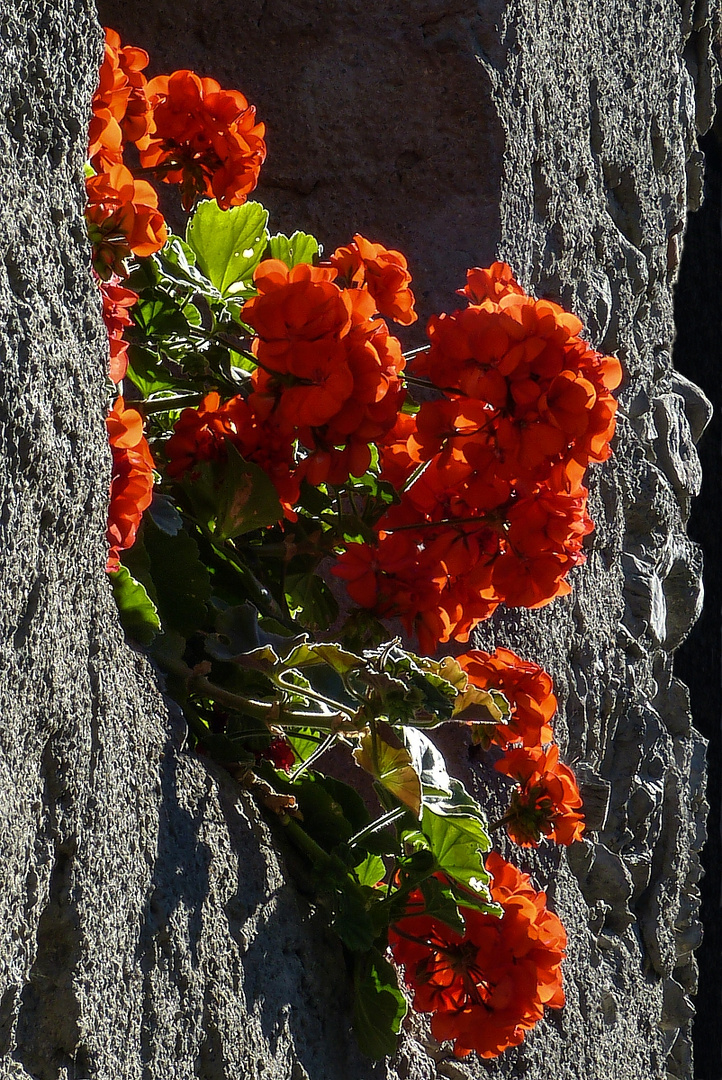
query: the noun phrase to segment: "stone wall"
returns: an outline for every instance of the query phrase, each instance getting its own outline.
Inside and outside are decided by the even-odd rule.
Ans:
[[[90,0],[10,0],[0,17],[2,206],[0,210],[0,421],[3,431],[0,592],[1,819],[7,886],[1,893],[0,1076],[40,1080],[200,1080],[526,1077],[530,1080],[692,1080],[689,1043],[703,802],[704,745],[691,724],[685,688],[672,676],[672,655],[699,613],[701,559],[684,528],[701,477],[694,445],[709,415],[706,400],[671,367],[672,293],[687,212],[700,201],[702,164],[695,133],[710,123],[715,74],[709,43],[717,6],[661,0],[419,0],[248,0],[100,1],[100,19],[151,52],[156,72],[187,66],[246,92],[270,127],[269,156],[260,193],[279,228],[306,227],[332,248],[356,230],[406,251],[416,275],[422,317],[452,305],[467,266],[505,257],[527,286],[576,310],[594,346],[618,353],[626,369],[615,458],[591,475],[591,513],[598,525],[572,595],[538,612],[506,613],[485,626],[477,640],[508,645],[552,671],[563,703],[556,732],[595,809],[588,842],[521,860],[549,892],[570,933],[566,1006],[499,1062],[452,1061],[415,1020],[394,1063],[371,1065],[356,1054],[349,1032],[348,992],[340,950],[287,880],[267,829],[228,778],[182,750],[183,724],[165,707],[149,665],[123,643],[103,569],[107,454],[103,428],[103,333],[81,223],[83,138],[100,41]],[[490,777],[447,735],[450,752],[470,784],[486,791]]]

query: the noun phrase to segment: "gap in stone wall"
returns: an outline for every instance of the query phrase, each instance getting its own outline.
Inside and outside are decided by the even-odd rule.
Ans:
[[[678,371],[701,387],[715,408],[713,417],[698,446],[703,472],[702,493],[693,503],[689,526],[690,537],[703,546],[705,600],[702,615],[675,657],[675,673],[689,686],[694,724],[708,741],[709,798],[708,839],[701,856],[706,875],[701,882],[704,939],[696,955],[700,969],[700,990],[696,1000],[697,1014],[693,1029],[696,1080],[714,1080],[722,1075],[722,1041],[719,1037],[719,1018],[722,1011],[722,984],[718,975],[722,946],[722,651],[721,630],[722,594],[722,458],[722,251],[722,122],[719,118],[714,126],[699,142],[706,158],[705,199],[701,209],[689,217],[675,296],[676,341],[673,360]]]

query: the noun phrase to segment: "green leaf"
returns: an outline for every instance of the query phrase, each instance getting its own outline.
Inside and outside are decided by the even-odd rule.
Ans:
[[[178,303],[171,297],[161,290],[156,289],[141,297],[133,309],[133,319],[136,326],[146,337],[154,338],[175,335],[187,335],[189,322]]]
[[[203,625],[207,616],[207,602],[210,596],[210,579],[207,570],[200,560],[198,546],[191,536],[183,530],[172,536],[158,528],[152,521],[145,520],[143,532],[144,544],[150,560],[150,571],[158,599],[158,607],[164,628],[175,630],[187,638]]]
[[[191,246],[178,236],[171,234],[162,249],[153,257],[159,266],[162,277],[166,280],[185,287],[192,287],[194,292],[198,291],[209,296],[214,299],[218,297],[218,292],[207,278],[201,273],[196,264],[196,255]]]
[[[130,274],[124,281],[124,286],[130,288],[138,294],[142,294],[147,290],[151,290],[160,283],[161,277],[159,266],[156,259],[151,256],[137,260]]]
[[[491,904],[491,898],[488,890],[489,876],[483,865],[482,853],[490,848],[490,841],[481,823],[475,820],[440,816],[425,806],[422,819],[422,831],[439,867],[448,877],[461,884],[485,904]],[[470,830],[473,823],[475,831],[473,835]]]
[[[271,675],[279,667],[279,659],[271,645],[264,645],[254,649],[243,652],[237,655],[231,655],[227,646],[215,635],[210,635],[206,640],[206,652],[215,659],[233,662],[241,668],[250,671],[256,671]]]
[[[323,738],[321,732],[316,729],[308,728],[300,728],[286,731],[285,736],[292,748],[299,762],[303,762],[317,750]]]
[[[227,441],[228,457],[223,472],[223,480],[218,495],[214,535],[222,539],[231,539],[253,530],[274,524],[283,516],[277,492],[268,475],[257,465],[245,460],[231,443]]]
[[[502,725],[508,723],[511,715],[510,707],[507,699],[501,692],[495,689],[483,689],[470,684],[465,691],[459,694],[454,706],[453,719],[477,724],[494,725]]]
[[[314,259],[319,253],[319,243],[312,235],[297,231],[290,238],[280,233],[270,238],[268,249],[268,257],[281,260],[290,268],[301,263],[313,263]]]
[[[317,780],[340,806],[354,833],[364,827],[370,821],[370,816],[363,799],[356,789],[347,783],[334,777],[321,774],[315,774]]]
[[[200,203],[187,227],[186,240],[196,255],[197,265],[214,286],[225,296],[240,291],[243,283],[250,283],[268,243],[267,221],[269,212],[256,202],[247,202],[241,206],[222,211],[214,199]]]
[[[397,1047],[397,1037],[404,1017],[407,1011],[407,1003],[398,985],[396,971],[377,949],[373,949],[356,959],[354,967],[354,989],[355,993],[353,1019],[354,1032],[361,1052],[373,1059],[379,1059],[393,1054]]]
[[[468,832],[472,836],[486,836],[486,817],[479,803],[467,792],[462,783],[453,777],[449,777],[450,796],[444,793],[439,794],[429,791],[424,801],[426,807],[432,812],[443,817],[454,817],[457,821],[457,827]]]
[[[338,605],[328,585],[319,577],[311,572],[304,574],[287,574],[285,581],[285,589],[290,611],[301,613],[301,620],[313,630],[325,630],[333,623],[338,615]]]
[[[354,882],[348,879],[348,884],[341,884],[331,900],[332,908],[331,926],[346,947],[353,952],[365,952],[373,945],[374,933],[370,916],[365,904],[364,896]]]
[[[115,599],[123,628],[128,635],[143,644],[148,645],[160,629],[161,625],[156,608],[142,584],[133,578],[125,566],[121,566],[118,570],[109,573]]]
[[[256,370],[257,365],[249,356],[231,349],[229,352],[229,362],[231,369],[238,369],[250,374]]]
[[[183,521],[180,514],[169,497],[155,491],[149,509],[149,514],[156,526],[169,536],[176,536],[183,526]]]
[[[413,764],[421,780],[423,799],[425,803],[429,797],[451,797],[451,779],[443,756],[437,748],[425,734],[414,727],[408,726],[401,729],[400,735],[410,753]]]
[[[346,650],[334,643],[310,643],[302,641],[283,656],[284,667],[291,667],[302,668],[325,664],[332,668],[337,673],[343,675],[363,665],[363,659],[357,655]]]
[[[384,879],[386,871],[385,865],[382,858],[377,855],[369,853],[361,863],[357,864],[354,868],[354,872],[361,886],[372,887],[376,885]]]
[[[353,751],[353,755],[358,764],[373,776],[402,803],[410,808],[418,818],[421,808],[421,786],[419,777],[413,766],[411,756],[404,746],[393,747],[378,734],[374,742],[370,733],[361,737],[360,747]]]
[[[280,667],[278,656],[287,652],[289,647],[299,640],[299,635],[289,637],[289,632],[283,627],[269,619],[259,620],[257,608],[250,603],[224,607],[218,599],[214,597],[215,621],[216,634],[209,634],[206,640],[206,651],[216,659],[233,661],[241,654],[250,653],[266,645],[273,646],[272,665]],[[276,628],[283,632],[277,633]],[[306,640],[304,635],[300,640]]]
[[[365,652],[371,670],[362,674],[380,699],[378,711],[392,722],[411,724],[416,727],[435,727],[451,718],[456,691],[448,681],[427,668],[426,663],[397,645],[381,645],[378,649]]]
[[[127,375],[145,399],[158,392],[178,389],[187,390],[187,383],[174,377],[163,365],[157,352],[131,343],[128,350],[129,367]]]
[[[402,839],[407,850],[411,846],[416,848],[409,854],[403,855],[398,861],[398,868],[399,880],[405,889],[412,889],[431,876],[437,871],[436,859],[430,850],[427,838],[421,833],[417,831],[408,831],[402,834]]]
[[[432,916],[443,922],[453,930],[462,935],[464,934],[465,926],[464,920],[459,911],[459,904],[451,888],[434,877],[429,877],[420,882],[420,887],[424,900],[424,915]]]
[[[157,607],[157,596],[151,574],[149,557],[144,542],[144,534],[148,516],[146,515],[142,523],[135,541],[131,548],[121,552],[121,562],[129,571],[132,577],[143,585],[150,598]]]

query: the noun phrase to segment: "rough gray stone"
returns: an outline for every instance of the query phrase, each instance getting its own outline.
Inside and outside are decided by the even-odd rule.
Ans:
[[[155,71],[190,66],[246,91],[270,126],[270,155],[261,192],[280,226],[316,229],[331,247],[357,230],[407,252],[418,282],[422,318],[450,304],[467,266],[506,257],[525,285],[579,312],[594,346],[618,353],[626,368],[616,455],[590,475],[590,508],[597,526],[571,596],[536,612],[505,612],[481,629],[478,643],[508,645],[552,671],[562,704],[556,732],[569,761],[581,763],[604,800],[588,840],[572,849],[514,854],[548,891],[568,930],[567,1007],[545,1019],[520,1047],[496,1062],[456,1061],[429,1039],[424,1018],[413,1017],[396,1061],[371,1066],[355,1052],[349,1032],[349,996],[341,953],[306,902],[288,883],[271,834],[227,776],[182,751],[182,725],[164,704],[150,669],[122,640],[103,570],[108,453],[104,443],[103,331],[82,228],[81,152],[100,44],[90,0],[10,0],[0,15],[0,134],[3,205],[0,209],[0,422],[2,428],[0,608],[1,818],[6,887],[1,892],[0,1075],[25,1080],[288,1079],[526,1077],[530,1080],[662,1080],[692,1076],[688,1042],[704,807],[702,742],[691,726],[684,688],[672,677],[671,654],[698,611],[700,563],[683,527],[698,475],[693,445],[707,417],[704,401],[671,370],[672,287],[687,210],[699,203],[701,166],[695,133],[710,123],[716,72],[709,43],[720,18],[717,5],[684,1],[465,0],[351,0],[157,1],[101,0],[101,18],[153,53]],[[440,734],[462,777],[493,800],[493,778],[448,731]]]

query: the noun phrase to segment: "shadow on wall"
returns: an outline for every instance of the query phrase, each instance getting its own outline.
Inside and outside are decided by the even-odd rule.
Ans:
[[[704,939],[696,955],[701,973],[694,1032],[695,1077],[699,1080],[711,1080],[722,1075],[722,1042],[717,1035],[722,1004],[722,984],[719,977],[719,960],[722,955],[722,769],[721,682],[722,654],[719,617],[722,607],[722,500],[721,496],[722,390],[719,373],[722,368],[722,121],[719,111],[715,125],[700,143],[706,159],[705,200],[699,211],[689,216],[675,298],[676,341],[674,351],[674,367],[702,388],[714,406],[714,416],[698,447],[703,471],[702,492],[693,504],[689,525],[690,536],[703,546],[705,602],[701,617],[675,657],[675,673],[689,686],[694,724],[709,742],[708,756],[710,813],[708,823],[708,840],[701,857],[706,872],[701,884]]]

